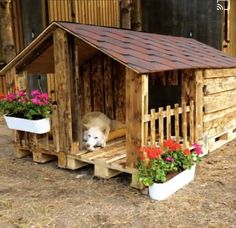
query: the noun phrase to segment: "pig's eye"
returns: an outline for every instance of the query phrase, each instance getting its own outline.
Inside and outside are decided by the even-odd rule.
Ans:
[[[91,137],[90,133],[89,135],[88,133],[88,137]]]
[[[98,137],[94,137],[94,139],[98,139]]]

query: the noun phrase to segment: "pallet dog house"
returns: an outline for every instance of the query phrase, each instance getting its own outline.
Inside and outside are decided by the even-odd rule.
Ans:
[[[30,151],[33,155],[34,162],[46,162],[53,156],[58,156],[58,166],[73,169],[79,168],[87,164],[94,164],[95,175],[104,178],[108,178],[120,172],[134,173],[137,160],[136,148],[142,145],[162,144],[164,139],[172,137],[189,147],[194,141],[202,144],[206,153],[215,149],[236,137],[236,59],[228,56],[222,52],[192,39],[139,32],[71,23],[54,22],[46,29],[27,47],[20,53],[2,70],[0,74],[6,74],[8,88],[15,85],[28,90],[27,77],[32,74],[47,74],[48,92],[55,104],[51,122],[52,128],[51,133],[40,135],[16,131],[14,135],[15,153],[17,157],[22,157]],[[90,152],[84,151],[81,147],[82,132],[81,123],[82,116],[88,111],[102,111],[112,119],[118,120],[126,124],[126,130],[120,129],[111,133],[109,142],[106,148]]]

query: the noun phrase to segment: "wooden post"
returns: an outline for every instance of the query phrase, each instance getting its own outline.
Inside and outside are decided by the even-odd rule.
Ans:
[[[184,101],[182,104],[182,130],[183,142],[184,148],[186,148],[188,143],[187,142],[187,115],[186,108],[186,104]]]
[[[148,103],[144,102],[146,99],[148,88],[148,75],[138,75],[130,69],[126,68],[126,124],[127,128],[126,139],[126,150],[127,155],[126,166],[134,168],[137,163],[137,148],[143,145],[144,141],[144,133],[143,116],[147,113]]]
[[[175,104],[174,107],[174,114],[175,118],[174,116],[175,120],[175,130],[176,142],[179,142],[179,104]]]
[[[133,4],[132,19],[131,25],[133,30],[138,31],[142,31],[142,13],[141,15],[142,9],[141,4],[141,0],[136,0],[131,4]]]
[[[201,70],[196,70],[195,73],[195,100],[194,98],[195,104],[195,111],[196,109],[195,116],[195,140],[196,142],[203,138],[203,71]]]
[[[56,87],[57,95],[58,115],[59,141],[60,152],[70,152],[72,145],[72,125],[71,102],[71,85],[70,81],[73,74],[70,63],[71,61],[69,53],[69,46],[68,42],[67,33],[61,29],[57,29],[53,34],[54,46],[54,53],[55,71]]]
[[[195,133],[194,130],[194,102],[192,101],[190,101],[190,110],[189,114],[190,118],[190,126],[189,124],[190,128],[190,143],[193,144],[195,139],[194,134]]]
[[[158,110],[158,116],[159,130],[158,129],[159,133],[159,145],[162,147],[164,139],[164,130],[163,126],[164,122],[163,111],[163,107],[160,107]]]
[[[156,123],[155,114],[155,109],[151,109],[151,127],[150,125],[151,129],[151,147],[155,147],[156,143],[156,125],[155,127]]]
[[[169,104],[166,108],[166,138],[169,139],[171,138],[171,107]]]
[[[121,0],[121,28],[130,29],[131,29],[131,0]]]

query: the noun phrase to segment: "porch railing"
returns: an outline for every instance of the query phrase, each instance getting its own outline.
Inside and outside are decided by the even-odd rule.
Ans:
[[[144,124],[143,133],[144,144],[152,146],[158,145],[162,146],[165,139],[169,139],[171,138],[180,143],[185,147],[192,145],[195,141],[195,119],[194,102],[190,100],[189,106],[184,103],[180,106],[176,103],[172,109],[170,105],[165,107],[167,108],[159,107],[157,113],[155,109],[151,109],[150,114],[144,115],[143,124]]]

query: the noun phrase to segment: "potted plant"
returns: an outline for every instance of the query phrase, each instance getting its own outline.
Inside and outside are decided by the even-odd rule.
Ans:
[[[193,150],[191,151],[188,149],[183,149],[180,144],[171,139],[164,141],[163,148],[157,147],[152,148],[144,146],[138,150],[139,155],[138,172],[138,178],[141,183],[149,187],[149,194],[152,199],[159,200],[163,200],[167,198],[175,192],[194,179],[195,169],[195,164],[200,161],[199,155],[202,154],[202,149],[197,143],[193,144]]]
[[[4,115],[5,120],[9,128],[12,129],[24,131],[41,134],[50,131],[50,123],[49,118],[52,112],[52,106],[49,101],[48,94],[40,92],[39,90],[32,91],[30,99],[27,96],[26,91],[20,90],[14,93],[10,93],[6,96],[0,95],[0,113]]]

